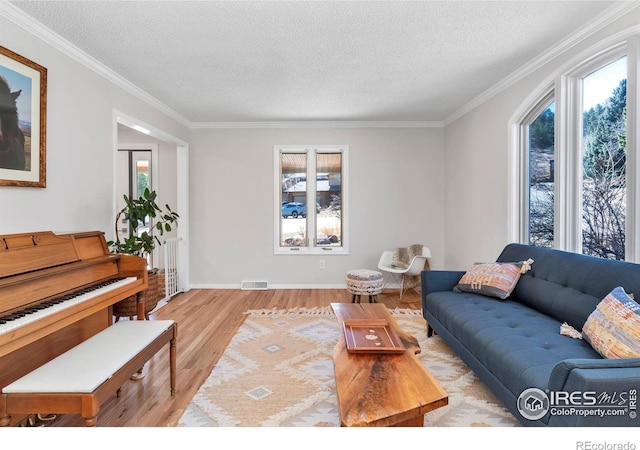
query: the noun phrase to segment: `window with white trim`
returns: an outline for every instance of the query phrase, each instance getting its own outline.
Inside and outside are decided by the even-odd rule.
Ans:
[[[625,56],[598,68],[582,78],[582,107],[580,111],[583,125],[581,148],[582,164],[581,191],[582,203],[582,253],[610,259],[625,260],[625,252],[627,196],[626,173],[626,119],[627,103],[626,99],[627,63]]]
[[[529,244],[543,247],[552,248],[554,243],[555,177],[555,157],[554,144],[555,128],[554,119],[555,103],[553,99],[553,93],[545,97],[530,113],[525,119],[522,127],[528,160],[527,168],[528,174],[527,195],[525,200],[528,205],[527,223],[525,241]]]
[[[519,168],[520,190],[519,240],[524,243],[567,250],[610,259],[637,260],[640,256],[634,246],[640,237],[637,222],[636,196],[628,193],[628,186],[634,186],[638,183],[636,171],[628,169],[628,161],[637,161],[640,157],[636,141],[629,147],[627,136],[627,116],[637,117],[636,102],[627,105],[627,76],[638,76],[636,71],[628,70],[627,66],[638,61],[637,55],[627,51],[627,45],[620,45],[590,59],[559,78],[551,91],[547,90],[524,116],[518,127],[519,138],[515,140],[520,146]],[[638,133],[637,120],[629,123],[633,130],[633,137]],[[634,79],[632,84],[635,92],[638,81]]]
[[[274,208],[275,224],[274,251],[278,254],[332,254],[348,254],[348,224],[347,220],[348,178],[348,146],[274,146],[275,187],[274,194],[275,203]]]

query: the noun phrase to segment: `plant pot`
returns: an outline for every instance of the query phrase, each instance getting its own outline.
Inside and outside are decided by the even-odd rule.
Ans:
[[[129,297],[113,305],[113,314],[116,318],[116,322],[122,317],[127,317],[131,319],[137,316],[137,307],[138,299],[145,302],[145,318],[149,321],[149,314],[157,305],[160,298],[159,293],[159,279],[157,271],[148,271],[148,288],[145,290]]]

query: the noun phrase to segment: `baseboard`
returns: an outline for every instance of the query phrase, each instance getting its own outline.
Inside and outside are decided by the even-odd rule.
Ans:
[[[280,289],[346,289],[346,284],[277,284],[269,283],[269,290]],[[234,284],[211,284],[205,283],[203,284],[192,284],[189,289],[231,289],[240,290],[240,283]]]
[[[269,290],[278,289],[346,289],[346,284],[277,284],[269,283]],[[220,284],[203,283],[199,284],[194,284],[190,285],[189,289],[240,289],[240,283],[234,284]],[[401,285],[392,283],[387,283],[383,288],[383,293],[390,293],[394,291],[399,291]]]

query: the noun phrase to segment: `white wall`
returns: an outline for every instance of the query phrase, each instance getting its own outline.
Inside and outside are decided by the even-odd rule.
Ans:
[[[239,287],[241,280],[268,280],[273,287],[313,286],[324,287],[344,285],[346,271],[355,268],[375,268],[383,250],[420,243],[431,247],[433,267],[442,267],[444,250],[443,193],[444,177],[443,128],[419,129],[357,129],[195,129],[191,135],[191,281],[195,286],[222,287]],[[274,227],[273,194],[274,188],[273,145],[303,144],[337,144],[349,146],[350,232],[350,255],[274,255],[273,244]],[[326,269],[319,270],[318,259],[326,260]]]
[[[47,116],[47,188],[0,187],[0,234],[46,230],[59,232],[70,231],[103,230],[108,233],[107,238],[111,238],[114,218],[113,193],[113,174],[115,143],[114,109],[141,120],[182,139],[188,140],[188,128],[154,108],[19,26],[0,15],[0,41],[3,46],[43,66],[48,69]]]
[[[244,279],[268,279],[272,285],[326,286],[343,284],[346,269],[375,266],[382,250],[421,242],[431,247],[433,268],[463,269],[475,261],[493,260],[507,241],[508,121],[524,100],[567,62],[586,49],[640,22],[640,9],[635,9],[541,67],[446,127],[426,129],[197,129],[193,130],[121,88],[14,23],[0,14],[0,37],[2,45],[48,68],[47,161],[47,188],[0,187],[0,234],[42,230],[65,231],[104,229],[111,238],[114,213],[113,192],[115,138],[114,109],[190,144],[191,280],[194,285],[235,287]],[[345,144],[350,146],[350,256],[326,256],[326,270],[318,269],[318,256],[277,256],[273,254],[273,187],[272,146],[278,144]]]
[[[4,46],[48,68],[47,188],[0,187],[0,234],[45,230],[66,231],[105,230],[108,239],[113,238],[114,153],[117,146],[114,119],[114,110],[136,119],[190,144],[191,240],[192,285],[237,287],[242,279],[268,279],[273,285],[320,286],[343,285],[345,270],[362,267],[374,268],[382,250],[423,242],[431,248],[434,268],[442,265],[444,252],[443,197],[443,129],[285,129],[191,130],[169,117],[9,20],[0,14],[0,37]],[[274,256],[273,251],[273,144],[349,144],[351,174],[350,255],[326,257],[326,269],[320,272],[317,257]]]
[[[595,35],[583,40],[540,67],[521,80],[445,127],[445,224],[445,266],[449,269],[464,270],[476,261],[494,261],[504,246],[509,243],[507,224],[509,219],[508,214],[508,124],[510,119],[530,95],[540,90],[562,72],[577,62],[593,49],[603,50],[603,45],[612,45],[612,38],[626,34],[625,30],[636,29],[640,21],[640,8],[637,8],[599,31]]]

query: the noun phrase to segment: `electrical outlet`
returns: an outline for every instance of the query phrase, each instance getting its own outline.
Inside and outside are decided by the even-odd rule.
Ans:
[[[321,269],[325,269],[325,261],[323,260],[319,260],[319,268]]]

